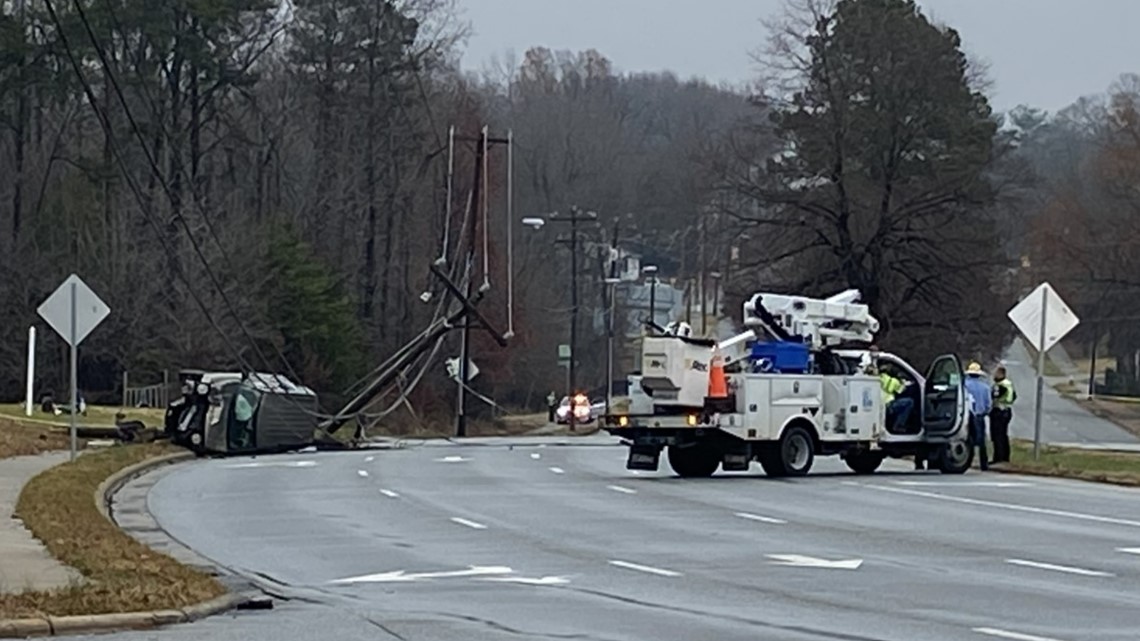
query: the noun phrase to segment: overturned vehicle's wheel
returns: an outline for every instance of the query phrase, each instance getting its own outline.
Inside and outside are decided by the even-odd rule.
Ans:
[[[945,474],[963,474],[972,466],[974,455],[974,450],[966,440],[957,440],[947,443],[939,449],[937,462],[939,470]]]
[[[703,477],[708,477],[715,473],[720,464],[720,455],[714,448],[695,443],[679,445],[669,445],[667,453],[669,464],[677,475],[684,478]]]

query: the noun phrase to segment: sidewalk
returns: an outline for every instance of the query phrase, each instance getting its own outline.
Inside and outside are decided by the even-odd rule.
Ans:
[[[22,488],[33,477],[50,467],[68,461],[69,452],[53,452],[48,454],[0,459],[0,592],[14,593],[29,590],[41,590],[65,587],[81,578],[78,572],[62,565],[50,556],[42,544],[32,536],[21,521],[13,518],[12,514]]]

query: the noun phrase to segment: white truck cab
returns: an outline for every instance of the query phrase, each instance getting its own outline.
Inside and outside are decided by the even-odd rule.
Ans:
[[[869,343],[879,324],[858,301],[858,291],[851,290],[825,300],[760,293],[745,304],[745,323],[770,335],[774,340],[758,340],[755,328],[721,343],[670,334],[646,337],[643,346],[643,373],[631,378],[630,411],[605,417],[605,429],[630,445],[628,469],[658,469],[661,451],[667,448],[670,464],[679,476],[709,476],[717,470],[744,471],[756,460],[770,476],[796,476],[808,473],[816,455],[840,455],[856,473],[871,473],[888,457],[920,457],[945,473],[964,473],[972,464],[972,450],[969,446],[963,369],[956,355],[939,356],[923,374],[897,355],[840,345],[851,340]],[[907,399],[888,409],[878,375],[862,370],[868,359],[909,385],[896,398]],[[728,394],[717,398],[708,397],[710,377],[724,375]],[[905,422],[896,420],[896,410],[908,404],[911,408]],[[714,371],[714,355],[725,365],[722,373]]]

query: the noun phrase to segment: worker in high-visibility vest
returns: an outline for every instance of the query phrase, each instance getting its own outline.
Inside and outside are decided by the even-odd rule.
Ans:
[[[1008,431],[1012,418],[1012,405],[1017,397],[1016,390],[1012,382],[1008,379],[1005,367],[998,366],[995,371],[993,377],[993,407],[990,413],[990,435],[994,449],[992,463],[1010,462],[1010,445]]]

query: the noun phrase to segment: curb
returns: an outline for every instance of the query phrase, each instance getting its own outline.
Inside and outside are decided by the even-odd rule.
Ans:
[[[102,482],[97,488],[94,497],[97,506],[104,518],[113,522],[109,508],[111,497],[129,481],[158,467],[197,458],[193,452],[186,451],[173,453],[149,459],[127,467],[113,474]]]
[[[122,613],[0,620],[0,638],[19,638],[102,633],[116,631],[149,629],[172,624],[191,622],[240,607],[252,599],[249,595],[227,594],[208,601],[180,609]]]
[[[134,612],[17,619],[0,619],[0,638],[19,638],[102,633],[116,631],[149,629],[174,624],[192,622],[210,616],[239,608],[254,600],[256,596],[248,594],[227,593],[213,599],[179,609],[174,609]],[[97,507],[103,516],[113,523],[109,507],[112,496],[128,482],[156,468],[196,458],[194,452],[178,452],[146,460],[118,471],[100,483],[93,497]]]
[[[1116,479],[1109,477],[1084,477],[1063,473],[1050,473],[1049,471],[1011,468],[1000,468],[991,466],[989,471],[1001,474],[1008,474],[1075,481],[1135,489],[1140,486],[1140,481],[1128,479]]]

